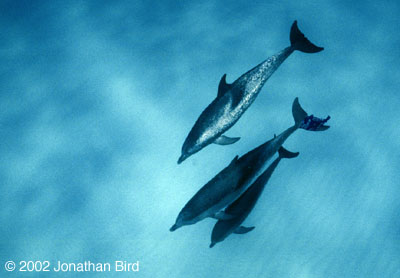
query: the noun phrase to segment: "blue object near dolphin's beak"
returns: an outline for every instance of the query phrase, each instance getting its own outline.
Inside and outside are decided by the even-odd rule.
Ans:
[[[325,119],[320,119],[322,118],[315,117],[312,115],[308,116],[301,122],[301,123],[299,127],[300,128],[307,130],[314,131],[321,131],[325,130],[329,128],[329,126],[324,125],[330,118],[330,116],[329,116]]]

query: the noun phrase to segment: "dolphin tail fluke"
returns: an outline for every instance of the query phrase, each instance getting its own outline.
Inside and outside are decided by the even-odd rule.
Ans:
[[[302,52],[309,53],[316,53],[321,51],[325,48],[319,47],[310,42],[299,29],[297,25],[297,21],[296,19],[292,25],[290,33],[290,39],[291,45],[294,50],[298,50]]]
[[[292,113],[296,126],[299,126],[302,122],[308,115],[307,114],[304,110],[300,105],[299,102],[298,97],[296,97],[293,103],[292,108]]]
[[[281,146],[278,151],[280,159],[281,158],[294,158],[298,156],[299,154],[299,152],[293,153],[295,152],[291,152],[287,150],[283,147]]]
[[[295,127],[311,131],[324,131],[331,127],[324,124],[330,119],[330,116],[324,119],[319,118],[312,115],[308,116],[306,112],[304,110],[300,105],[297,97],[296,97],[293,103],[292,108],[292,112],[295,122]]]

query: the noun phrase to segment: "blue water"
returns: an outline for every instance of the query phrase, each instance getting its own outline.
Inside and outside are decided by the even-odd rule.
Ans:
[[[400,37],[398,32],[400,7],[399,1],[252,1],[9,1],[2,1],[0,20],[0,277],[43,277],[43,272],[7,273],[4,268],[5,261],[48,260],[54,267],[57,262],[140,262],[140,272],[84,273],[88,276],[188,277],[293,277],[297,278],[344,277],[400,277],[400,248],[399,121]],[[296,96],[307,113],[320,117],[331,116],[330,129],[320,133],[298,130],[284,144],[288,150],[301,152],[298,158],[281,161],[254,210],[244,224],[257,227],[246,235],[232,235],[212,249],[208,248],[214,220],[208,219],[170,233],[169,229],[183,206],[201,187],[232,160],[235,155],[242,155],[292,125],[291,104]],[[293,53],[268,81],[255,102],[227,135],[243,137],[231,146],[210,145],[178,166],[176,162],[185,137],[202,111],[217,95],[218,82],[225,72],[230,83],[255,65],[289,45],[289,29],[295,18],[307,38],[326,49],[317,54]],[[85,274],[52,272],[47,277],[78,277]]]

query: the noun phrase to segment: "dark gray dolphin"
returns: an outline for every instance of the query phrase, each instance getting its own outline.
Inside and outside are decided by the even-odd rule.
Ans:
[[[292,104],[292,113],[295,121],[294,125],[283,132],[279,135],[268,141],[239,158],[236,156],[231,163],[200,189],[189,201],[184,207],[179,214],[174,224],[169,231],[173,231],[182,226],[193,224],[207,217],[212,217],[220,219],[227,219],[232,218],[220,211],[237,199],[248,187],[264,166],[267,161],[276,153],[290,135],[299,128],[315,131],[320,131],[328,129],[330,127],[323,124],[328,120],[321,120],[312,116],[307,116],[307,113],[301,108],[297,97]],[[303,122],[310,118],[306,125]]]
[[[278,150],[279,156],[271,164],[257,179],[240,197],[225,209],[225,213],[232,216],[232,219],[224,220],[218,220],[212,231],[210,249],[217,243],[222,241],[232,233],[241,234],[249,232],[256,227],[245,227],[241,225],[253,209],[271,176],[282,158],[292,158],[297,157],[299,153],[293,153],[288,151],[282,147]]]
[[[206,146],[212,143],[223,145],[233,144],[241,138],[231,138],[221,135],[235,124],[256,98],[264,84],[290,54],[297,50],[308,53],[315,53],[324,49],[314,45],[304,36],[297,26],[297,21],[294,21],[290,33],[290,39],[291,45],[261,63],[241,76],[231,84],[226,83],[226,74],[223,75],[219,84],[218,95],[206,109],[201,114],[189,133],[182,147],[181,155],[178,161],[178,165],[191,155],[199,151]]]

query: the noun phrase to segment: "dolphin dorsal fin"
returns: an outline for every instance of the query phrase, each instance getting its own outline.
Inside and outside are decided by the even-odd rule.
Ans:
[[[225,94],[225,92],[229,90],[231,86],[231,84],[227,84],[226,79],[226,74],[224,74],[221,79],[219,85],[218,89],[218,93],[217,97],[220,97]]]
[[[235,165],[237,161],[239,156],[237,155],[236,155],[229,165],[228,167]]]

